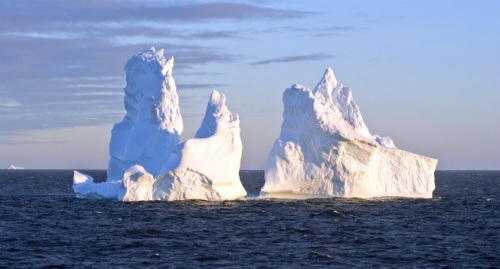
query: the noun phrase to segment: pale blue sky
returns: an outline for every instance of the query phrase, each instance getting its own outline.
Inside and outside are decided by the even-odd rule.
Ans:
[[[166,54],[176,57],[174,76],[177,82],[185,128],[182,140],[191,138],[200,124],[210,92],[215,88],[227,94],[229,108],[240,115],[244,149],[242,169],[262,169],[272,144],[279,134],[282,109],[281,95],[284,89],[297,82],[313,88],[327,67],[332,67],[339,81],[351,88],[371,133],[392,137],[397,147],[439,159],[438,169],[500,169],[500,57],[500,2],[496,1],[246,1],[234,2],[204,1],[0,1],[0,168],[13,164],[31,168],[107,168],[108,146],[112,124],[121,120],[125,113],[122,100],[125,82],[124,63],[135,53],[153,46],[165,49]]]

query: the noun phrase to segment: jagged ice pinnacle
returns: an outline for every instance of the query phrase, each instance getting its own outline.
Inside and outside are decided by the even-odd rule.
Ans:
[[[123,120],[113,127],[109,149],[110,155],[108,170],[108,180],[120,180],[128,168],[134,165],[140,165],[153,174],[157,174],[162,166],[169,157],[171,149],[178,144],[179,137],[183,129],[183,124],[179,106],[179,100],[173,75],[174,57],[167,61],[162,50],[157,51],[153,48],[136,54],[125,64],[126,82],[124,104],[127,113]]]

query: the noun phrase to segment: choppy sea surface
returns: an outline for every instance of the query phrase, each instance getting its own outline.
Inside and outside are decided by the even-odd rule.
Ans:
[[[394,198],[370,200],[354,199],[271,200],[252,200],[217,202],[190,201],[184,202],[142,202],[126,203],[114,201],[76,199],[72,190],[72,170],[0,170],[0,268],[317,268],[500,268],[500,171],[436,171],[436,188],[433,199],[416,199]],[[263,171],[241,171],[242,181],[249,194],[257,194],[264,181]],[[84,171],[101,180],[105,178],[105,171]]]

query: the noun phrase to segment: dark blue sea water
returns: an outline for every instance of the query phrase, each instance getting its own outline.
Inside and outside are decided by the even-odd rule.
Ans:
[[[397,198],[377,200],[345,199],[282,200],[255,200],[220,202],[143,202],[127,203],[111,201],[75,199],[72,189],[72,171],[34,170],[15,171],[0,170],[0,268],[270,268],[500,268],[500,171],[436,171],[436,190],[433,199],[407,199]],[[250,194],[257,194],[264,181],[262,171],[241,171],[243,184]],[[104,180],[105,171],[84,171]]]

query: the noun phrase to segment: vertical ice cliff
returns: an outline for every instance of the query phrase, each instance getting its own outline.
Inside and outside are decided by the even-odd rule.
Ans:
[[[163,50],[156,51],[154,47],[136,54],[125,64],[126,82],[124,104],[127,113],[122,121],[114,125],[109,147],[110,157],[107,175],[108,181],[121,180],[126,170],[133,165],[140,165],[151,174],[157,174],[170,155],[171,149],[178,144],[180,135],[183,129],[183,124],[179,106],[179,99],[172,73],[175,59],[166,60],[163,54]]]
[[[351,89],[342,85],[336,79],[333,72],[329,67],[316,87],[312,91],[300,85],[293,85],[284,91],[283,98],[284,108],[281,132],[269,154],[265,170],[265,184],[262,189],[262,195],[266,197],[358,197],[365,198],[385,196],[431,197],[434,189],[434,171],[438,160],[397,149],[390,138],[371,135],[352,96]]]
[[[109,148],[110,156],[106,182],[95,183],[91,176],[75,171],[73,188],[77,197],[88,197],[124,200],[132,200],[131,193],[138,191],[130,191],[135,188],[125,180],[133,176],[137,177],[138,172],[156,175],[167,160],[173,147],[177,146],[179,142],[179,137],[183,129],[183,124],[179,106],[179,99],[175,83],[172,74],[175,59],[166,60],[163,50],[156,51],[153,47],[135,54],[125,65],[126,79],[124,106],[127,113],[121,122],[114,125]]]
[[[226,95],[213,90],[209,100],[203,121],[194,138],[186,141],[175,148],[156,179],[153,200],[177,200],[187,196],[191,199],[214,200],[229,200],[243,198],[246,194],[239,177],[239,173],[242,150],[242,143],[240,135],[239,118],[237,114],[233,115],[225,105]]]

